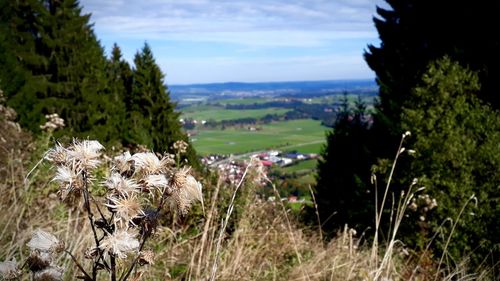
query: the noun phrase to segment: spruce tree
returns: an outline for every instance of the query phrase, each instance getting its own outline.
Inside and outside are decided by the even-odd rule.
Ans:
[[[165,84],[164,75],[154,59],[152,51],[148,44],[145,44],[142,50],[135,55],[134,62],[135,66],[133,73],[132,93],[129,100],[127,120],[129,126],[127,139],[127,143],[144,144],[157,151],[172,151],[171,147],[175,141],[180,140],[188,141],[186,134],[182,131],[182,127],[179,121],[179,113],[175,111],[175,104],[171,102],[168,90]],[[187,156],[191,162],[196,165],[197,161],[195,152],[190,145]]]
[[[67,128],[58,135],[68,134],[81,137],[91,136],[102,141],[109,141],[116,138],[116,122],[115,105],[106,89],[107,79],[105,69],[106,63],[103,51],[97,40],[89,23],[90,15],[82,15],[81,8],[76,0],[57,0],[29,1],[10,1],[6,4],[9,9],[17,12],[11,15],[6,28],[12,38],[7,44],[13,51],[7,54],[10,60],[14,59],[22,70],[18,71],[12,64],[8,64],[7,72],[15,73],[21,83],[7,93],[9,104],[18,111],[20,124],[34,131],[38,131],[38,126],[43,123],[45,114],[56,113],[66,120]]]
[[[327,143],[321,153],[321,158],[318,163],[317,184],[315,188],[320,219],[324,229],[330,234],[334,234],[338,230],[343,228],[345,224],[362,231],[373,224],[373,213],[374,209],[373,198],[373,193],[369,184],[370,172],[370,167],[375,160],[371,154],[370,149],[364,141],[368,136],[369,121],[366,106],[359,99],[353,109],[345,96],[341,106],[341,110],[337,115],[333,130],[327,134]]]

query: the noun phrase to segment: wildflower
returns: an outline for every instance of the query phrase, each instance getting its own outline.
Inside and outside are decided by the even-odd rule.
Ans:
[[[47,120],[47,122],[43,125],[40,126],[40,130],[41,129],[45,131],[53,131],[59,129],[57,128],[62,128],[65,126],[64,121],[64,119],[60,118],[57,113],[53,113],[55,114],[44,115]]]
[[[53,235],[38,228],[32,235],[32,239],[28,242],[27,246],[33,250],[37,250],[43,252],[47,252],[51,253],[56,252],[58,253],[64,250],[65,246],[63,241],[60,241]]]
[[[131,252],[139,248],[139,241],[135,238],[135,234],[133,234],[125,230],[119,230],[114,233],[107,236],[103,239],[99,247],[99,248],[103,250],[107,252],[106,253],[114,255],[122,259],[127,257],[126,253]]]
[[[59,281],[63,280],[63,268],[51,266],[43,270],[35,272],[33,281]]]
[[[128,172],[132,170],[132,158],[131,153],[127,151],[121,155],[114,158],[114,169],[120,173],[121,174],[127,173]]]
[[[20,276],[21,272],[15,259],[13,259],[10,261],[0,262],[0,279],[5,280],[14,280],[18,278]]]
[[[153,251],[149,250],[145,250],[147,251],[141,251],[139,255],[139,259],[138,261],[140,265],[144,265],[148,264],[150,265],[154,265],[154,260],[155,256]]]
[[[134,180],[125,178],[121,176],[121,175],[117,173],[113,173],[108,177],[104,183],[104,184],[108,189],[113,191],[118,195],[124,197],[128,197],[130,194],[139,192],[140,188],[139,186]]]
[[[161,173],[163,170],[163,164],[154,153],[150,152],[147,152],[143,153],[137,153],[133,155],[131,159],[134,161],[136,170],[137,171],[144,175],[154,174]]]
[[[88,140],[80,141],[74,140],[72,145],[68,152],[69,156],[72,161],[76,162],[78,167],[82,169],[94,169],[100,164],[100,160],[98,159],[101,155],[100,151],[105,148],[97,141],[93,140],[92,141]]]
[[[126,198],[122,197],[108,197],[109,203],[105,205],[111,209],[111,211],[115,213],[114,217],[114,221],[120,223],[121,227],[125,223],[127,223],[133,219],[133,218],[144,214],[144,213],[136,195],[134,194]]]
[[[179,140],[175,142],[172,147],[176,152],[181,154],[186,153],[188,146],[188,145],[185,141],[181,140]]]

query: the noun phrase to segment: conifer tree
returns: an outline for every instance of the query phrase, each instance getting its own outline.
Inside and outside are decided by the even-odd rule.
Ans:
[[[12,38],[7,45],[13,51],[4,55],[14,59],[23,71],[19,71],[10,63],[6,72],[16,73],[19,82],[8,92],[9,102],[19,113],[20,123],[33,131],[38,131],[38,126],[43,123],[45,114],[56,113],[66,120],[67,128],[59,133],[83,137],[91,136],[106,142],[116,138],[116,112],[112,98],[106,90],[107,79],[105,69],[105,57],[89,23],[89,15],[82,15],[78,2],[74,0],[39,0],[27,0],[23,1],[10,1],[6,4],[10,10],[18,11],[11,15],[6,28]]]
[[[169,93],[164,80],[164,75],[154,59],[152,51],[148,44],[145,44],[142,50],[135,55],[134,61],[135,67],[133,73],[132,93],[129,100],[128,116],[127,121],[129,125],[127,141],[130,143],[138,143],[145,144],[157,151],[171,151],[171,147],[175,141],[180,140],[188,141],[187,136],[183,133],[181,125],[179,121],[179,113],[175,112],[175,104],[170,101]],[[190,161],[197,162],[194,150],[190,147],[187,154]]]

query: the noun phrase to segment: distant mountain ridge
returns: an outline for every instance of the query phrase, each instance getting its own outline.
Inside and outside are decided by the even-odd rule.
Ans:
[[[295,96],[299,97],[318,96],[339,93],[345,91],[352,93],[367,94],[376,94],[378,89],[374,79],[364,79],[362,80],[335,80],[313,81],[267,82],[250,83],[238,82],[217,83],[203,84],[177,85],[169,85],[170,94],[172,99],[179,101],[190,99],[224,98],[239,97],[266,96],[272,97],[275,96]]]

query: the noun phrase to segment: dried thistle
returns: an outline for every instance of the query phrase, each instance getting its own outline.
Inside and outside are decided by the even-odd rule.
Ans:
[[[144,250],[146,251],[141,251],[139,255],[139,261],[138,259],[139,265],[154,265],[154,261],[155,255],[153,251],[149,250]]]
[[[135,217],[144,215],[142,207],[136,194],[132,194],[131,196],[127,197],[113,197],[115,196],[108,197],[109,203],[105,204],[105,206],[109,207],[111,211],[115,213],[114,216],[114,222],[119,224],[122,227],[128,225],[128,222],[135,218]]]
[[[134,251],[139,248],[139,241],[135,238],[136,234],[126,231],[128,230],[117,230],[115,233],[107,235],[100,244],[99,248],[105,251],[106,255],[107,254],[113,255],[121,259],[127,258],[127,253]]]
[[[126,174],[132,170],[132,165],[133,163],[131,155],[129,151],[125,152],[121,155],[115,157],[114,160],[114,165],[113,170],[115,170],[121,174]]]
[[[63,251],[65,247],[64,242],[59,240],[53,235],[40,229],[38,229],[32,233],[32,239],[28,242],[27,246],[33,251],[37,251],[49,253],[59,253]]]
[[[56,174],[52,181],[60,182],[61,188],[58,193],[59,193],[62,200],[66,200],[66,199],[70,194],[79,195],[82,190],[83,190],[85,186],[82,178],[77,171],[73,167],[63,166],[58,166]]]
[[[14,280],[18,279],[21,273],[17,261],[14,259],[10,260],[12,261],[8,261],[0,262],[0,279],[5,280]]]
[[[185,141],[181,140],[175,141],[172,147],[176,152],[176,153],[183,154],[187,152],[187,149],[189,145]]]
[[[68,149],[68,153],[70,160],[75,162],[80,169],[90,170],[95,168],[99,165],[101,161],[99,159],[101,155],[101,152],[104,148],[99,142],[94,140],[90,141],[91,140],[86,140],[82,141],[74,140],[72,146]]]
[[[200,201],[202,204],[202,208],[204,209],[203,203],[202,190],[202,186],[193,176],[189,175],[189,168],[183,168],[177,172],[173,175],[171,181],[171,185],[173,189],[171,196],[167,200],[169,204],[171,209],[175,209],[184,216],[187,212],[193,201]]]
[[[33,281],[62,281],[63,279],[63,269],[60,267],[51,266],[39,271],[35,272]]]
[[[127,197],[134,193],[138,193],[140,191],[140,187],[133,179],[129,179],[125,178],[119,174],[117,173],[112,173],[106,180],[104,183],[104,187],[105,186],[116,194],[123,197]]]
[[[136,172],[137,172],[143,175],[157,174],[162,172],[164,169],[162,162],[160,160],[154,153],[150,152],[145,152],[141,153],[137,153],[133,155],[131,159],[133,160],[135,164]]]
[[[52,257],[51,253],[45,252],[41,252],[37,250],[33,250],[30,254],[26,261],[26,263],[29,269],[33,272],[39,271],[46,268],[51,265],[52,261]]]

